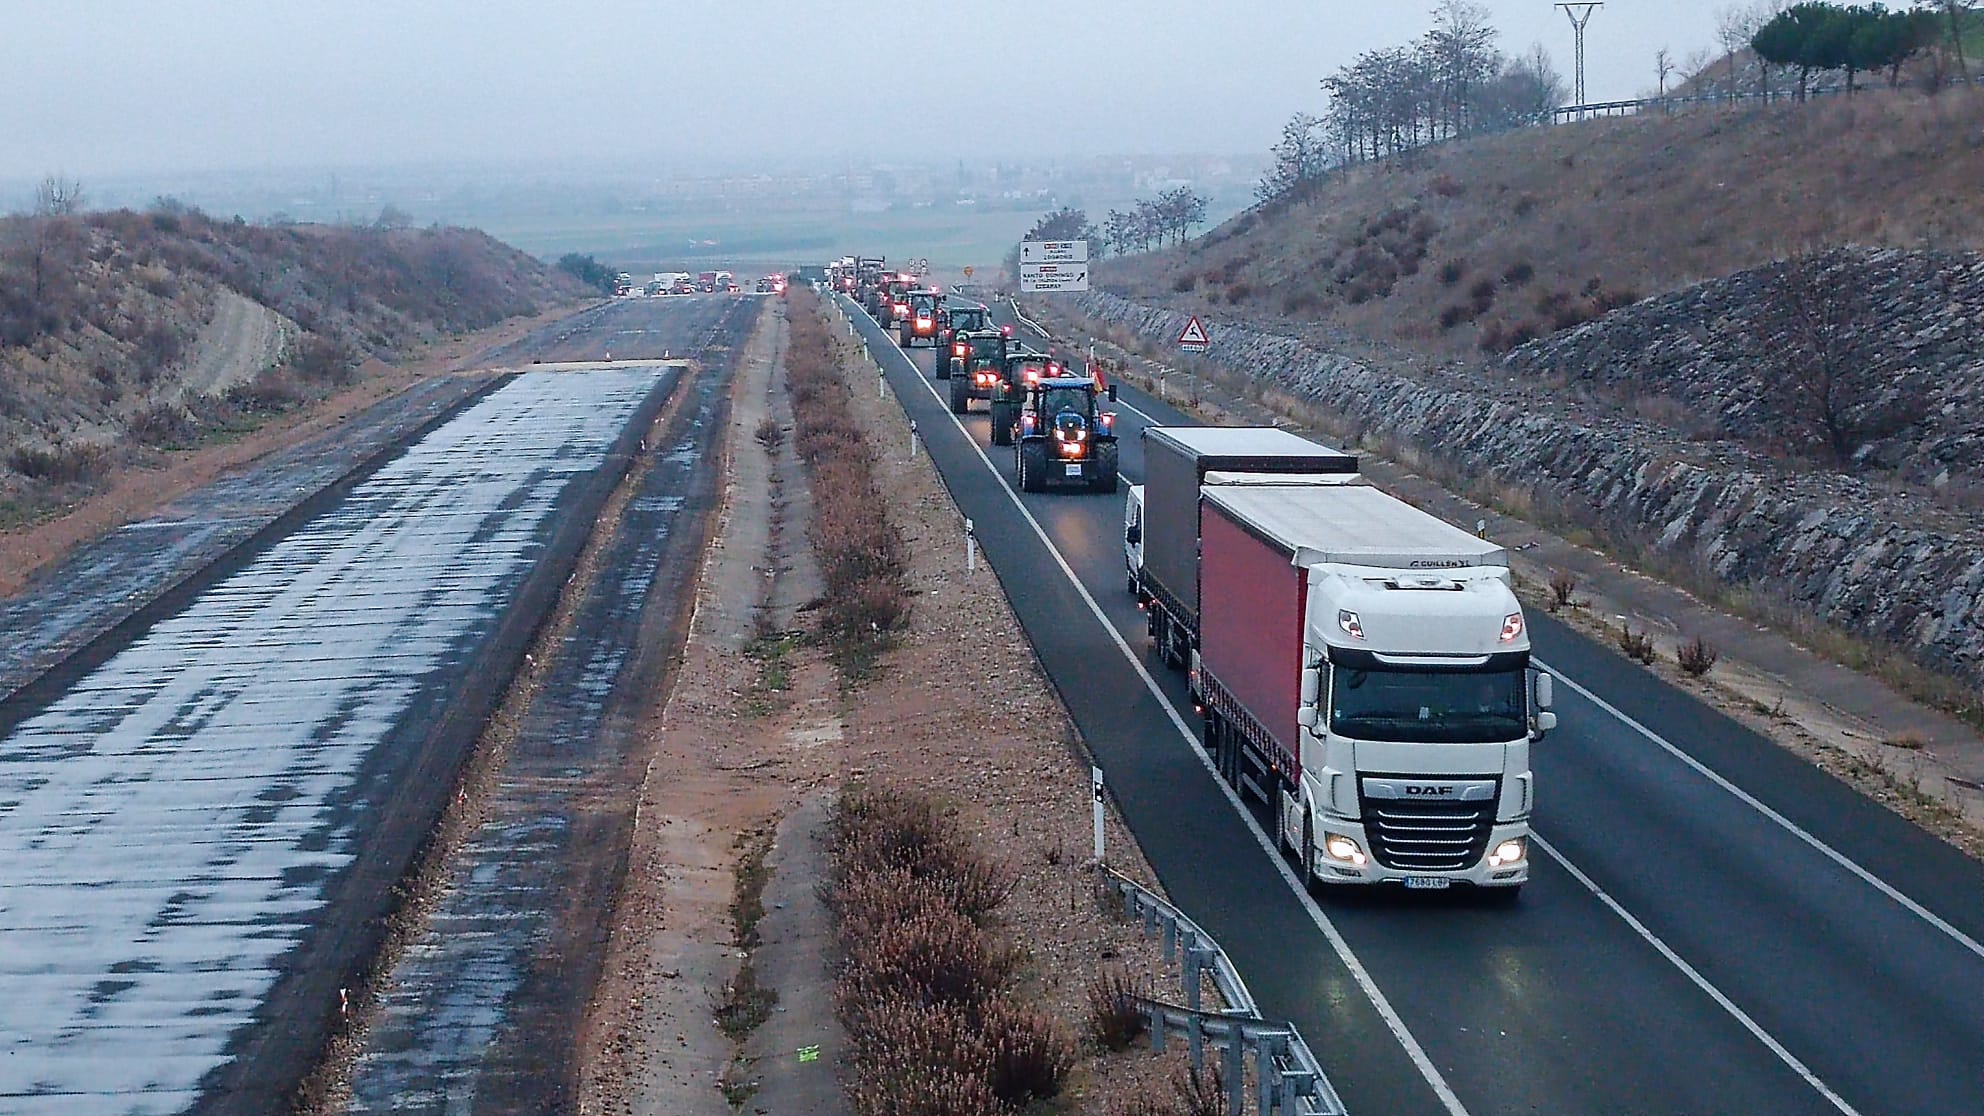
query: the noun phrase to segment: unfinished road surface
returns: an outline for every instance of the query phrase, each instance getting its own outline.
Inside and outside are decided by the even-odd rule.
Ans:
[[[279,1108],[340,1012],[340,991],[369,958],[396,884],[445,803],[460,765],[652,421],[685,377],[675,364],[622,361],[525,372],[497,381],[408,445],[386,447],[318,510],[222,558],[19,689],[0,709],[0,999],[0,1111],[11,1113],[263,1112]],[[614,307],[585,316],[592,326],[654,330],[680,351],[710,340],[741,301],[670,309]],[[517,362],[563,356],[556,334],[517,349]],[[142,549],[142,524],[110,541]],[[307,507],[316,491],[299,482],[292,503]]]

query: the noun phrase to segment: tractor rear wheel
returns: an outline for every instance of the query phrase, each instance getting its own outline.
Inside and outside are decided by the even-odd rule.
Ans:
[[[1036,440],[1023,443],[1018,451],[1020,482],[1023,491],[1036,492],[1045,490],[1047,463],[1044,443]]]

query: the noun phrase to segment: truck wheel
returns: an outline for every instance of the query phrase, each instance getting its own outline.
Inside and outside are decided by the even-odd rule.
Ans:
[[[1021,483],[1023,491],[1035,492],[1045,490],[1046,471],[1045,444],[1037,441],[1031,441],[1021,445],[1019,451]]]
[[[961,377],[953,377],[950,381],[949,403],[950,411],[955,414],[961,415],[969,413],[970,399],[968,381]]]
[[[1303,810],[1301,861],[1301,877],[1305,893],[1313,893],[1316,886],[1314,848],[1315,850],[1313,818],[1311,808],[1305,803]]]
[[[1118,489],[1118,471],[1119,454],[1117,444],[1106,442],[1098,445],[1095,462],[1095,475],[1091,483],[1092,491],[1114,494]]]

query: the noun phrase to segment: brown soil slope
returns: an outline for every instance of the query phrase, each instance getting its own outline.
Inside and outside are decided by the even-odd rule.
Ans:
[[[1249,212],[1180,249],[1103,264],[1097,272],[1105,288],[1131,298],[1201,306],[1225,320],[1287,318],[1434,356],[1503,349],[1574,325],[1613,307],[1811,249],[1841,244],[1975,251],[1984,243],[1984,97],[1952,93],[1937,98],[1876,90],[1853,97],[1749,109],[1711,107],[1674,115],[1596,120],[1445,145],[1333,175],[1289,202]]]
[[[87,495],[122,467],[153,462],[161,450],[198,444],[218,433],[235,432],[358,380],[366,358],[403,359],[418,345],[543,310],[580,294],[561,273],[474,230],[304,226],[272,227],[216,220],[186,209],[163,208],[144,213],[58,214],[0,219],[0,527],[37,519]]]

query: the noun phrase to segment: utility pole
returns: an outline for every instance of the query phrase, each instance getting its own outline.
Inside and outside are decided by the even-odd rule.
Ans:
[[[1583,115],[1582,108],[1587,102],[1585,72],[1585,28],[1596,8],[1603,6],[1603,0],[1584,0],[1584,2],[1565,2],[1554,5],[1565,11],[1574,29],[1575,43],[1575,98],[1581,119]]]

